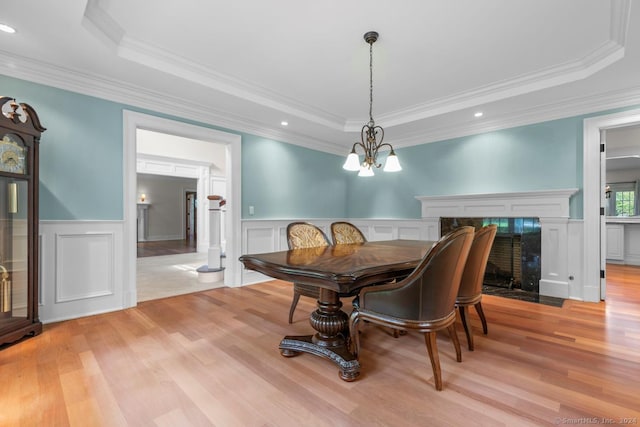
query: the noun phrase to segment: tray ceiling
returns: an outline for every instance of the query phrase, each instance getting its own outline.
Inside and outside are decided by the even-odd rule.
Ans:
[[[152,3],[140,0],[59,0],[55,2],[9,2],[0,10],[0,22],[15,26],[17,34],[0,34],[0,73],[238,130],[342,155],[348,151],[368,117],[369,77],[368,46],[361,36],[370,29],[381,33],[373,48],[374,119],[385,128],[385,136],[396,148],[484,131],[640,103],[640,14],[629,0],[534,0],[515,2],[507,0],[437,2],[343,1],[305,2],[297,0],[209,2],[156,0]],[[473,116],[476,110],[485,113],[480,119]]]

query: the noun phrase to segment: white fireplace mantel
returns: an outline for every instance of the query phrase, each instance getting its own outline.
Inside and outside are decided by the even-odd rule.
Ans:
[[[440,217],[539,217],[541,228],[541,276],[539,292],[543,295],[564,298],[573,297],[571,290],[574,276],[568,270],[569,235],[568,231],[569,213],[569,200],[579,189],[568,189],[486,194],[474,194],[443,196],[415,196],[422,203],[422,219],[426,222],[429,239],[438,239],[440,235]]]
[[[476,217],[480,216],[507,217],[552,217],[557,218],[561,217],[569,218],[569,201],[571,196],[579,190],[577,188],[568,189],[501,193],[474,194],[443,196],[415,196],[422,204],[422,218],[447,217]]]

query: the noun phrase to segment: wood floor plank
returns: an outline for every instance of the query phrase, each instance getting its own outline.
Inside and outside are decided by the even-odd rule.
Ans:
[[[342,382],[333,363],[307,354],[285,359],[277,349],[282,336],[312,333],[307,317],[314,308],[314,301],[302,297],[291,325],[286,321],[292,295],[290,282],[272,281],[241,288],[222,288],[145,302],[132,309],[45,325],[43,334],[2,348],[0,355],[0,425],[23,426],[309,426],[405,426],[450,425],[531,426],[575,423],[592,417],[640,419],[640,356],[640,267],[608,266],[607,302],[594,303],[567,300],[561,308],[489,296],[482,298],[490,333],[484,336],[478,316],[470,312],[476,350],[470,353],[463,344],[463,362],[458,364],[448,334],[437,334],[445,390],[436,392],[423,337],[414,333],[394,339],[387,329],[367,324],[361,334],[361,377],[353,382]],[[343,310],[352,310],[348,299]],[[463,340],[461,324],[457,332]]]

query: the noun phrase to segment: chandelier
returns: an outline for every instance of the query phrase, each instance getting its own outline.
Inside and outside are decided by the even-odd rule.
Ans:
[[[372,60],[372,48],[373,44],[378,38],[378,33],[373,30],[364,34],[364,39],[369,45],[370,62],[369,66],[370,74],[370,83],[369,122],[362,127],[361,134],[361,141],[354,143],[352,149],[343,166],[344,170],[355,171],[359,171],[358,176],[374,176],[373,168],[379,168],[383,165],[377,161],[378,153],[381,147],[388,146],[390,151],[385,163],[384,172],[394,172],[402,169],[392,146],[388,143],[383,143],[384,135],[384,130],[381,126],[376,125],[372,115],[373,93]],[[364,152],[364,162],[360,162],[359,155],[355,152],[358,145]]]

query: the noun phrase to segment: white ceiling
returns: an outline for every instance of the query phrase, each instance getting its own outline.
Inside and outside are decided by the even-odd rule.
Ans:
[[[60,0],[2,2],[0,22],[16,27],[15,35],[0,33],[0,73],[158,111],[339,154],[347,154],[369,115],[369,46],[363,39],[363,33],[375,29],[381,36],[373,46],[374,119],[385,128],[385,139],[397,148],[506,127],[640,103],[640,11],[633,0],[534,0],[370,1],[239,0],[229,1],[163,0]],[[485,112],[480,119],[472,114],[477,111]]]

